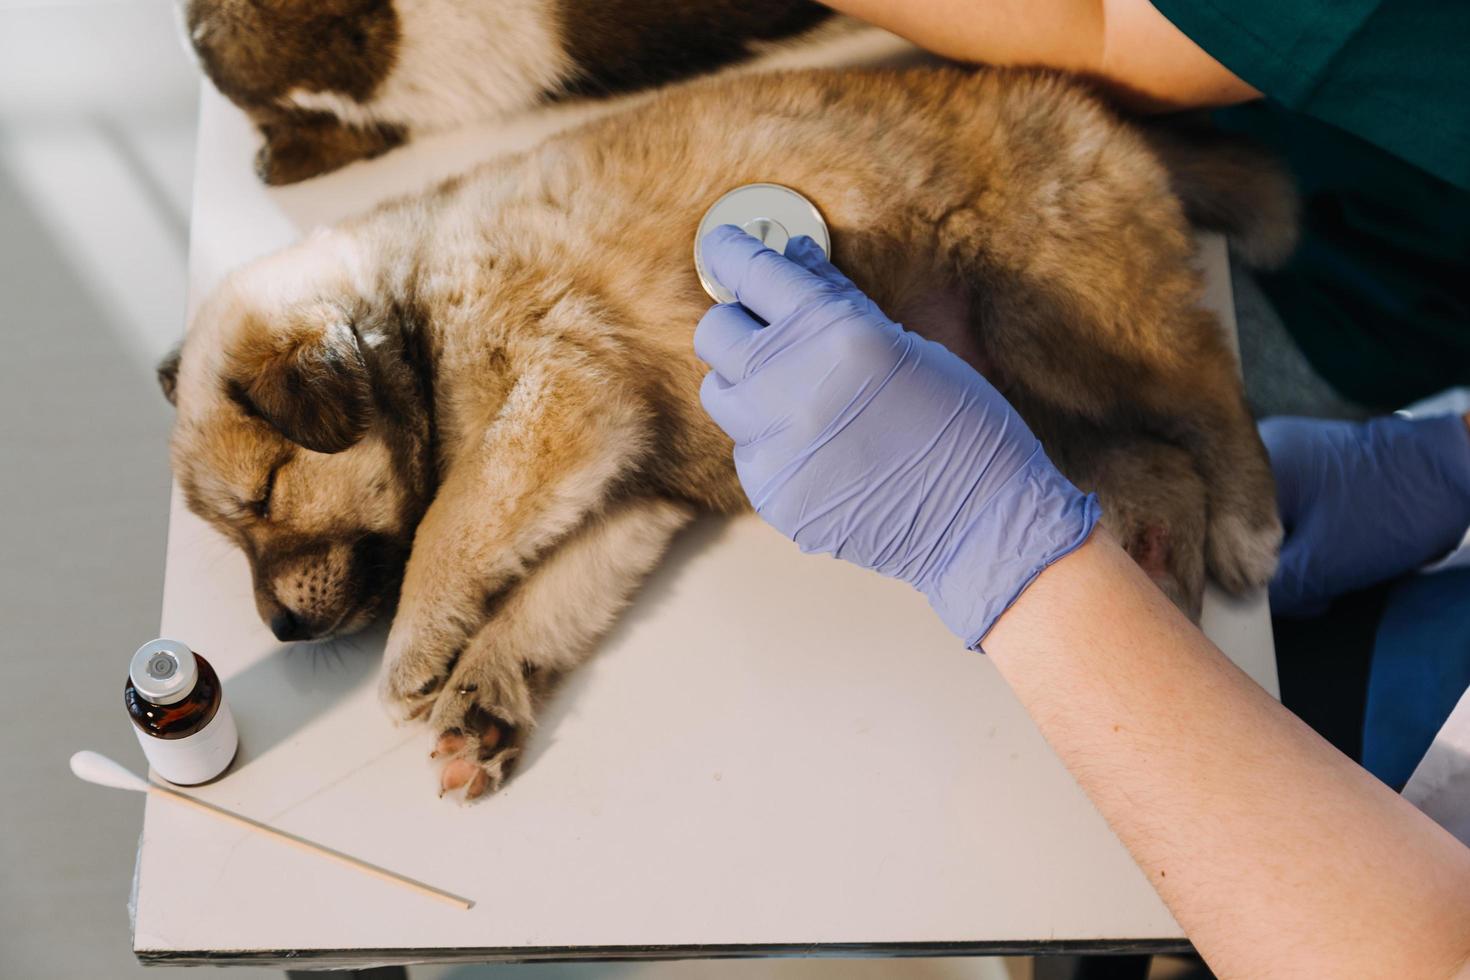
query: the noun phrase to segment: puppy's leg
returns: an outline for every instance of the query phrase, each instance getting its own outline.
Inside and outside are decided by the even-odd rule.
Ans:
[[[1198,390],[1206,392],[1203,411],[1182,414],[1179,442],[1191,450],[1205,480],[1209,501],[1206,559],[1213,577],[1228,591],[1238,594],[1265,587],[1275,571],[1283,533],[1277,506],[1275,481],[1267,454],[1245,399],[1235,360],[1225,345],[1223,330],[1213,313],[1193,308],[1180,313],[1181,319],[1192,317],[1198,322],[1193,331],[1216,339],[1223,353],[1213,355],[1196,382],[1187,371],[1173,377],[1172,384],[1158,387],[1151,402],[1154,412],[1167,417],[1171,404],[1177,404]]]
[[[255,169],[261,180],[269,185],[282,185],[298,182],[333,171],[358,160],[374,158],[403,143],[408,136],[404,127],[387,124],[360,125],[344,123],[330,113],[301,110],[254,110],[252,116],[263,139],[255,159]]]
[[[1039,431],[1049,456],[1072,482],[1085,491],[1097,493],[1102,507],[1102,524],[1159,587],[1192,621],[1198,621],[1203,597],[1208,495],[1202,479],[1186,450],[1150,437],[1103,432],[1078,419],[1061,422],[1032,413],[1027,420]]]
[[[1103,524],[1170,600],[1196,623],[1201,613],[1205,575],[1205,549],[1207,533],[1207,491],[1188,453],[1178,447],[1152,439],[1123,440],[1104,449],[1097,463],[1097,469],[1084,479],[1098,494],[1103,503]]]
[[[506,589],[572,530],[604,507],[619,480],[630,475],[646,452],[651,427],[645,403],[629,395],[618,379],[576,350],[547,352],[515,382],[484,433],[459,452],[417,530],[402,586],[399,608],[389,635],[379,690],[387,707],[403,718],[426,711],[466,643],[487,620]]]
[[[1196,306],[1201,289],[1192,267],[1191,240],[1182,228],[1168,228],[1163,218],[1127,243],[1060,238],[1029,256],[1030,266],[1018,255],[996,254],[972,212],[956,211],[941,231],[942,246],[972,288],[984,358],[993,362],[998,376],[1025,387],[1050,405],[1112,429],[1138,429],[1187,449],[1204,480],[1209,502],[1206,554],[1211,572],[1229,591],[1242,592],[1265,584],[1274,570],[1281,532],[1270,465],[1244,400],[1234,361],[1216,317]]]
[[[534,703],[538,678],[577,666],[616,619],[641,581],[661,557],[674,533],[689,521],[693,511],[686,505],[657,498],[628,501],[588,520],[509,593],[493,615],[464,650],[432,708],[428,721],[438,736],[433,756],[441,760],[440,791],[464,788],[467,801],[496,790],[506,776],[534,722]]]

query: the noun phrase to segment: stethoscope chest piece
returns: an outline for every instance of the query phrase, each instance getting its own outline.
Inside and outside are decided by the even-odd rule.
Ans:
[[[826,255],[831,255],[830,235],[825,221],[813,203],[795,190],[775,183],[752,183],[735,188],[722,196],[708,209],[699,224],[694,243],[695,268],[703,288],[718,303],[734,302],[736,297],[712,276],[700,252],[700,243],[708,232],[721,225],[728,224],[739,227],[775,251],[783,252],[790,238],[805,235],[814,240]]]

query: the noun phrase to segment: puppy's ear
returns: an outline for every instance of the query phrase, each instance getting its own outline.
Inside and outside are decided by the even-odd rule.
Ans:
[[[264,419],[289,440],[315,452],[334,453],[349,448],[363,437],[372,422],[374,406],[370,375],[355,332],[340,311],[330,310],[291,330],[268,333],[235,352],[230,394],[248,411]]]
[[[173,348],[159,363],[156,368],[156,376],[165,397],[171,405],[177,405],[176,391],[181,352],[181,345]]]

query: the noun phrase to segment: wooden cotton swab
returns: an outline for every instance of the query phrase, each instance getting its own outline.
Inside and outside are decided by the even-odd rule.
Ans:
[[[144,779],[114,760],[93,751],[79,751],[70,758],[70,768],[75,775],[86,781],[106,786],[151,794],[172,800],[311,853],[319,855],[383,880],[464,909],[472,907],[472,901],[422,883],[195,798]]]

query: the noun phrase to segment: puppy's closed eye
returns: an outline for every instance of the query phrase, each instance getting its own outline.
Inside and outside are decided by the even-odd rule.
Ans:
[[[263,491],[251,502],[247,506],[254,516],[264,521],[269,521],[271,517],[271,505],[279,472],[283,464],[279,463],[271,468]]]

